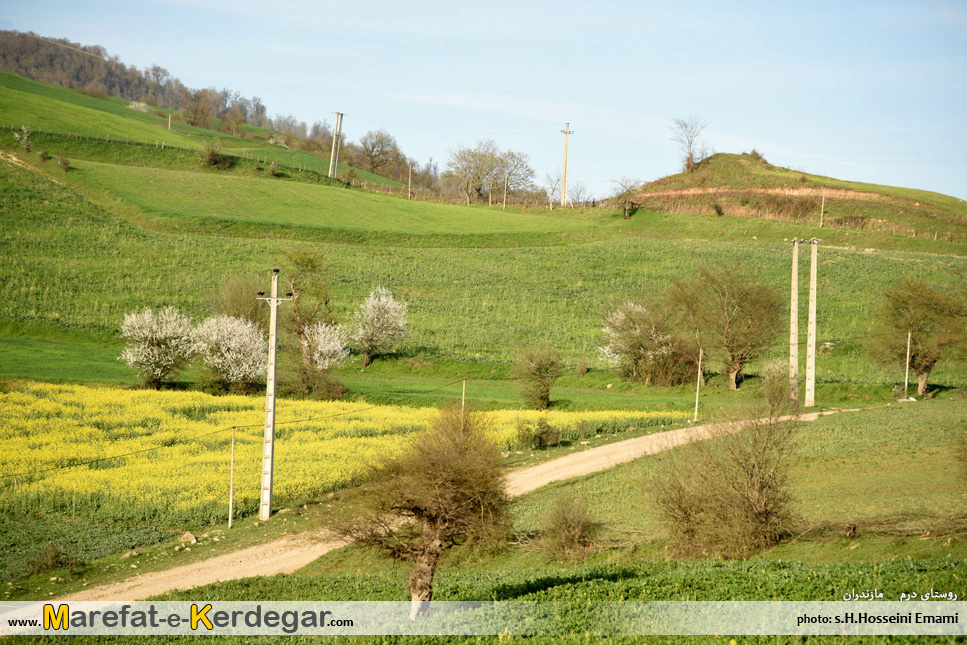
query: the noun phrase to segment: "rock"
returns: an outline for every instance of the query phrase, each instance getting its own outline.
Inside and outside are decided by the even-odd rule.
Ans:
[[[188,542],[193,543],[197,542],[196,537],[190,532],[186,531],[179,539],[182,543]]]
[[[259,521],[255,521],[254,524],[255,528],[256,527],[260,526],[260,522]]]
[[[590,442],[588,441],[581,441],[580,444],[583,445],[590,445]]]
[[[335,492],[331,492],[327,494],[327,499],[333,499],[336,497],[336,493]]]
[[[124,559],[135,556],[138,556],[139,554],[137,551],[133,549],[121,555],[121,559]]]

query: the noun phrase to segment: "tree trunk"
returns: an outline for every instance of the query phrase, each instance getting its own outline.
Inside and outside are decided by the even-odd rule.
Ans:
[[[734,390],[738,390],[738,385],[737,381],[738,375],[741,371],[741,367],[730,366],[729,369],[729,382],[728,380],[729,389]]]
[[[917,373],[917,384],[918,382],[917,393],[919,395],[924,395],[926,391],[927,386],[927,382],[930,374],[930,370],[926,370]]]
[[[427,616],[429,611],[429,604],[432,599],[432,584],[435,570],[442,552],[442,541],[432,528],[424,526],[423,535],[423,544],[419,555],[416,560],[417,565],[410,577],[411,607],[409,618],[414,621]]]

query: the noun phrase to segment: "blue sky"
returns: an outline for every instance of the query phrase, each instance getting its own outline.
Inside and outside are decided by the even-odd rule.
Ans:
[[[562,166],[564,122],[570,122],[569,183],[583,182],[591,192],[603,196],[613,189],[612,179],[628,176],[651,180],[679,171],[681,154],[670,138],[672,119],[693,115],[708,123],[703,139],[717,152],[760,151],[771,163],[843,179],[925,189],[967,199],[967,4],[963,0],[902,2],[630,2],[538,2],[494,0],[484,3],[381,1],[372,2],[203,0],[49,2],[4,2],[0,27],[101,45],[128,65],[162,65],[190,87],[225,87],[262,98],[270,114],[291,114],[310,124],[345,112],[344,133],[354,140],[369,130],[385,128],[395,136],[404,152],[422,162],[432,157],[444,168],[449,149],[493,138],[501,148],[527,152],[540,179]]]

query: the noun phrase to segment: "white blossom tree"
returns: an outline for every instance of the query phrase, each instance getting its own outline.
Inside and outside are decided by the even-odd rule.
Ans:
[[[366,367],[374,355],[390,351],[406,337],[407,307],[406,303],[396,301],[390,291],[382,287],[377,287],[364,301],[354,315],[350,341],[350,345],[363,354],[362,369]]]
[[[308,354],[312,363],[318,370],[323,371],[329,370],[340,365],[348,358],[350,350],[347,346],[349,339],[349,331],[341,325],[318,322],[307,329],[302,340],[308,347]]]
[[[200,359],[215,379],[230,386],[237,384],[250,386],[263,381],[267,373],[268,344],[263,333],[256,324],[248,320],[224,315],[220,315],[207,318],[195,328],[192,334],[192,346],[193,354]]]
[[[604,316],[602,330],[606,337],[606,344],[598,349],[602,358],[633,381],[648,379],[652,367],[659,361],[672,353],[673,345],[671,336],[660,329],[648,308],[642,304],[627,300],[616,306]]]
[[[156,313],[150,307],[138,313],[128,313],[121,325],[121,335],[128,343],[119,358],[138,372],[143,385],[156,388],[164,382],[169,380],[189,362],[192,350],[192,323],[190,318],[182,314],[172,307],[168,306]]]

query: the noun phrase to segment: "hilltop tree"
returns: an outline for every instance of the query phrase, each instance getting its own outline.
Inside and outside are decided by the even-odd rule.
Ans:
[[[693,328],[702,344],[719,353],[725,365],[730,389],[737,389],[743,367],[761,355],[762,351],[776,337],[782,322],[782,298],[776,290],[753,278],[719,264],[711,269],[702,267],[696,276],[688,279],[674,279],[669,294],[669,304],[680,312],[682,324]]]
[[[897,283],[885,291],[878,319],[874,327],[872,346],[874,352],[882,361],[895,364],[906,361],[908,333],[910,340],[910,365],[917,377],[917,393],[922,396],[926,391],[929,376],[936,364],[967,342],[967,306],[963,299],[950,295],[932,287],[923,280],[907,279]]]
[[[457,185],[464,196],[468,206],[475,195],[482,196],[484,187],[493,185],[499,150],[494,140],[482,140],[473,148],[462,147],[451,151],[447,164],[447,174]]]
[[[503,526],[509,501],[499,455],[491,436],[491,422],[483,413],[472,411],[462,414],[460,408],[446,408],[432,421],[429,429],[417,438],[405,454],[385,462],[371,473],[372,488],[362,500],[362,512],[337,524],[336,530],[357,544],[378,548],[395,559],[416,563],[409,580],[412,620],[425,616],[433,594],[434,575],[443,552],[457,544],[494,534],[496,528]]]
[[[529,164],[529,158],[526,154],[513,151],[508,151],[500,156],[497,171],[495,175],[501,179],[503,186],[503,199],[502,208],[506,209],[508,191],[531,188],[533,178],[535,173]]]
[[[706,155],[705,151],[698,148],[701,134],[708,124],[694,115],[687,118],[677,118],[673,120],[672,131],[672,140],[679,144],[683,157],[683,170],[690,172],[703,160]]]

